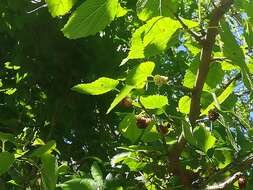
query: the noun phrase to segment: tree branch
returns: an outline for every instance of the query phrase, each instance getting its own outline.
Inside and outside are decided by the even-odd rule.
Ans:
[[[189,117],[191,122],[193,125],[199,116],[200,112],[200,99],[203,87],[209,70],[209,66],[212,60],[212,52],[216,37],[218,33],[218,26],[219,22],[227,10],[230,8],[234,1],[232,0],[222,0],[219,6],[218,7],[214,9],[211,19],[209,23],[207,33],[203,43],[202,54],[201,53],[200,63],[198,71],[194,89],[193,90],[190,109],[190,115]]]
[[[212,60],[212,52],[216,37],[218,33],[218,26],[219,22],[225,13],[230,7],[233,4],[234,0],[222,0],[219,6],[214,9],[211,19],[208,26],[207,33],[203,41],[201,38],[201,43],[203,47],[201,56],[200,61],[200,65],[198,71],[196,83],[192,93],[190,112],[189,118],[192,125],[194,125],[200,113],[200,99],[203,87],[209,70],[209,66]],[[173,148],[170,153],[168,160],[171,165],[171,169],[174,174],[179,177],[182,183],[186,188],[193,189],[192,182],[190,178],[185,169],[181,166],[179,158],[186,144],[186,140],[183,136]],[[195,34],[191,34],[195,39],[199,41],[198,39],[199,37],[196,38]],[[184,27],[186,29],[190,32],[187,26],[181,23]],[[176,18],[180,21],[180,19]]]
[[[188,27],[178,15],[175,15],[176,18],[180,23],[185,30],[197,41],[201,44],[203,43],[203,36],[195,32]]]
[[[206,187],[207,190],[207,187],[212,187],[207,185],[215,179],[219,178],[220,176],[229,171],[237,171],[237,173],[244,170],[252,164],[253,164],[253,155],[251,152],[250,154],[246,156],[243,160],[239,160],[237,159],[233,162],[228,165],[224,168],[220,170],[216,171],[215,172],[215,173],[211,175],[204,181],[200,184],[200,187]],[[224,183],[223,181],[222,183]],[[212,186],[214,186],[213,184]],[[216,185],[217,187],[217,184]]]
[[[242,172],[237,172],[228,178],[223,182],[209,186],[208,186],[203,190],[218,190],[223,189],[229,185],[233,184],[242,174]]]

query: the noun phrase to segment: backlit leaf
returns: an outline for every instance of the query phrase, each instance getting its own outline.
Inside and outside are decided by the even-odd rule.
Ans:
[[[169,43],[172,39],[173,35],[181,26],[179,22],[175,20],[168,17],[163,17],[157,16],[159,17],[155,17],[150,20],[144,25],[136,30],[133,35],[131,40],[131,44],[130,51],[128,55],[128,59],[135,59],[153,56],[161,53],[169,47]]]
[[[68,13],[73,6],[76,0],[45,0],[48,6],[48,8],[50,12],[53,17],[65,15],[67,13]]]
[[[94,35],[105,28],[108,25],[113,21],[116,15],[118,6],[118,0],[87,0],[77,8],[77,9],[71,16],[67,23],[62,30],[64,34],[67,38],[74,39],[85,37],[92,35]]]
[[[104,77],[102,77],[91,83],[80,84],[76,85],[77,86],[72,87],[72,90],[76,91],[83,94],[98,95],[106,93],[114,89],[118,84],[119,83],[118,80],[116,80]]]
[[[178,107],[180,112],[186,114],[188,114],[190,111],[191,98],[188,96],[183,96],[179,101]]]
[[[176,11],[177,5],[177,1],[175,0],[138,0],[137,3],[136,8],[137,6],[137,14],[139,19],[143,21],[149,20],[151,18],[157,16],[171,16],[171,18]]]
[[[140,101],[145,108],[150,109],[155,109],[165,107],[163,106],[168,105],[168,98],[166,96],[158,95],[152,95],[150,96],[144,97],[140,97]]]
[[[155,65],[153,62],[146,62],[139,64],[139,65],[130,71],[126,79],[126,84],[120,92],[116,97],[110,106],[107,112],[107,114],[125,97],[134,89],[136,89],[143,88],[146,82],[147,78],[147,77],[151,75],[154,69]]]

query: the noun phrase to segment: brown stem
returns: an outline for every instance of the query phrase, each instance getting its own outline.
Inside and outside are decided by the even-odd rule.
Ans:
[[[212,60],[212,52],[216,37],[218,33],[218,26],[219,22],[225,13],[230,8],[234,1],[232,0],[222,0],[219,6],[214,9],[211,19],[208,26],[207,33],[203,42],[201,38],[202,52],[195,86],[192,92],[192,94],[189,119],[192,125],[194,125],[199,116],[200,112],[200,99],[203,87],[209,70],[209,66]],[[184,186],[189,189],[193,189],[191,180],[189,175],[187,175],[186,169],[181,166],[179,158],[186,144],[186,140],[183,136],[174,147],[170,153],[169,158],[169,162],[172,166],[171,167],[172,172],[177,176],[178,176]]]
[[[219,22],[227,10],[230,8],[234,1],[232,0],[223,0],[218,7],[214,9],[211,19],[209,23],[207,33],[203,43],[202,54],[201,53],[200,63],[197,75],[195,86],[193,90],[191,101],[190,111],[190,115],[189,117],[191,124],[195,124],[195,122],[199,116],[200,112],[200,101],[201,95],[203,88],[209,69],[210,62],[212,61],[212,52],[216,37],[218,33],[218,26]]]

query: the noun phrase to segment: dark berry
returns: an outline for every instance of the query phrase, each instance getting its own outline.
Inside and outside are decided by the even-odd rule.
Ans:
[[[122,99],[120,104],[124,107],[126,108],[130,108],[132,105],[132,99],[130,97],[126,96],[126,97]]]
[[[168,132],[168,127],[163,125],[159,125],[159,131],[162,135],[166,135]]]
[[[219,114],[216,110],[212,109],[214,110],[209,110],[208,115],[208,117],[209,121],[215,121],[219,118]]]
[[[137,117],[136,120],[136,124],[138,128],[143,129],[147,128],[149,123],[151,122],[151,119],[150,118],[142,117]]]
[[[239,177],[238,181],[239,189],[245,189],[246,187],[246,179],[242,176],[240,177]]]

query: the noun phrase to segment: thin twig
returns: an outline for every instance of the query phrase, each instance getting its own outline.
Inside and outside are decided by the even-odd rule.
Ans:
[[[195,32],[188,27],[178,15],[174,15],[176,18],[180,23],[185,30],[197,41],[201,44],[204,42],[203,37],[203,36]]]
[[[209,186],[208,186],[203,190],[221,190],[230,185],[234,183],[242,174],[242,172],[237,172],[231,176],[221,183],[216,184]]]

